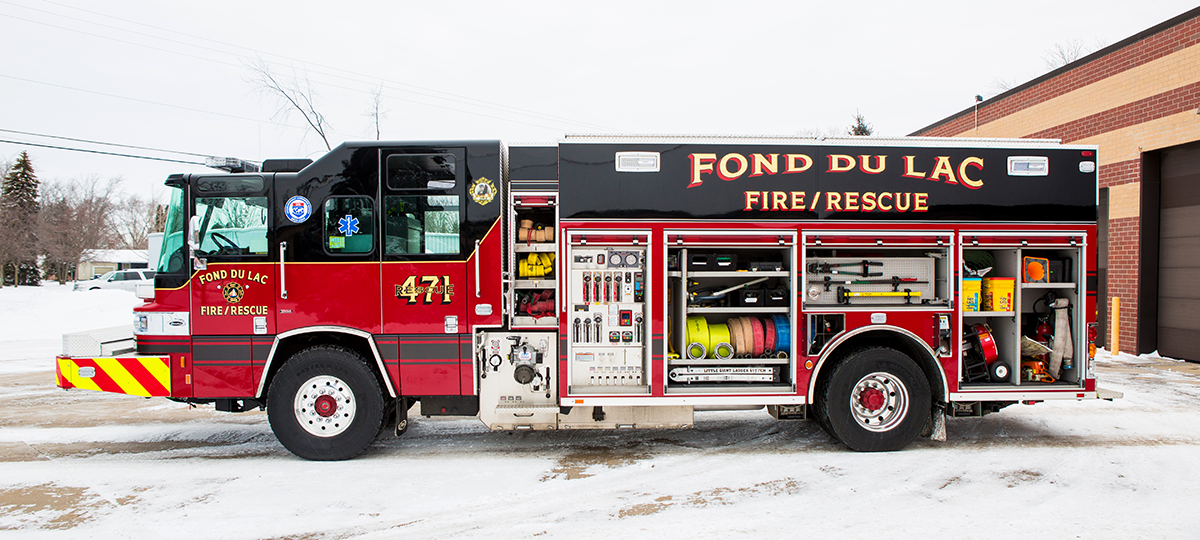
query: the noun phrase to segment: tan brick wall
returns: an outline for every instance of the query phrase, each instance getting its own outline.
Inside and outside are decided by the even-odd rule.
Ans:
[[[1090,115],[1099,113],[1132,102],[1150,97],[1168,90],[1200,82],[1200,47],[1189,47],[1178,52],[1120,73],[1073,91],[979,126],[978,130],[973,129],[961,132],[954,136],[1009,137],[1022,137]]]
[[[1131,183],[1109,188],[1109,220],[1137,217],[1140,215],[1140,183]]]

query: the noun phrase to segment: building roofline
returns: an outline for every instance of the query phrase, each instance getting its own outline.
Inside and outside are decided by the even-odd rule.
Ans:
[[[915,136],[973,113],[977,107],[981,108],[1001,101],[1024,91],[1041,83],[1100,59],[1156,34],[1160,33],[1183,22],[1200,16],[1200,7],[1197,7],[1109,46],[1101,49],[1075,61],[1060,67],[995,96],[915,131],[908,136]]]

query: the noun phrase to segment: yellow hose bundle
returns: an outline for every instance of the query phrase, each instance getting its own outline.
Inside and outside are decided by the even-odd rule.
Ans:
[[[519,268],[519,277],[526,278],[539,278],[544,277],[553,273],[553,265],[554,255],[549,253],[530,253],[526,258],[520,261]]]

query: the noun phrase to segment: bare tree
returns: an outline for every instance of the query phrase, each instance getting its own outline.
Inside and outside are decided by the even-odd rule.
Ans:
[[[156,210],[157,204],[152,200],[143,198],[137,195],[132,195],[125,198],[115,205],[115,210],[112,215],[112,225],[114,233],[114,245],[119,249],[130,249],[134,250],[147,249],[149,235],[155,227]]]
[[[274,74],[267,63],[260,58],[254,63],[246,65],[253,73],[251,80],[260,92],[273,96],[279,101],[280,107],[272,119],[280,122],[284,121],[290,113],[295,112],[300,114],[309,126],[322,140],[326,144],[327,150],[332,149],[327,134],[329,126],[325,116],[318,111],[315,103],[316,93],[307,75],[300,76],[295,74],[288,79]]]
[[[992,90],[994,90],[996,94],[1004,93],[1018,86],[1018,82],[1016,78],[1007,78],[995,77],[989,85]]]
[[[121,181],[120,177],[111,178],[103,182],[94,175],[64,183],[47,184],[42,191],[43,205],[39,221],[40,235],[40,251],[45,257],[45,265],[52,270],[60,283],[65,282],[81,262],[85,261],[89,250],[111,247],[113,233],[110,220],[115,208],[115,195]]]
[[[1097,41],[1094,48],[1084,44],[1083,41],[1077,38],[1072,38],[1064,42],[1058,42],[1042,56],[1049,70],[1053,70],[1071,63],[1089,54],[1095,50],[1098,50],[1104,46],[1102,41]]]
[[[364,114],[372,119],[375,130],[376,140],[380,140],[381,131],[380,128],[381,118],[386,116],[387,111],[381,111],[381,99],[383,86],[381,82],[380,85],[371,91],[371,100],[367,110]]]
[[[820,139],[840,137],[845,133],[843,128],[834,126],[823,128],[806,128],[795,131],[796,136],[801,137],[808,137]]]

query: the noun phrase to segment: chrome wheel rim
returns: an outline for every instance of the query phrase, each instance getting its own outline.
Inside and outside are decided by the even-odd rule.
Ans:
[[[866,430],[874,432],[884,432],[892,429],[902,422],[907,415],[909,400],[907,389],[901,381],[889,373],[875,372],[861,378],[855,386],[850,397],[850,408],[855,421]]]
[[[294,411],[298,423],[306,432],[319,437],[331,437],[340,434],[349,428],[355,416],[356,410],[356,402],[353,392],[345,382],[333,376],[321,375],[309,379],[298,389],[294,401]]]

